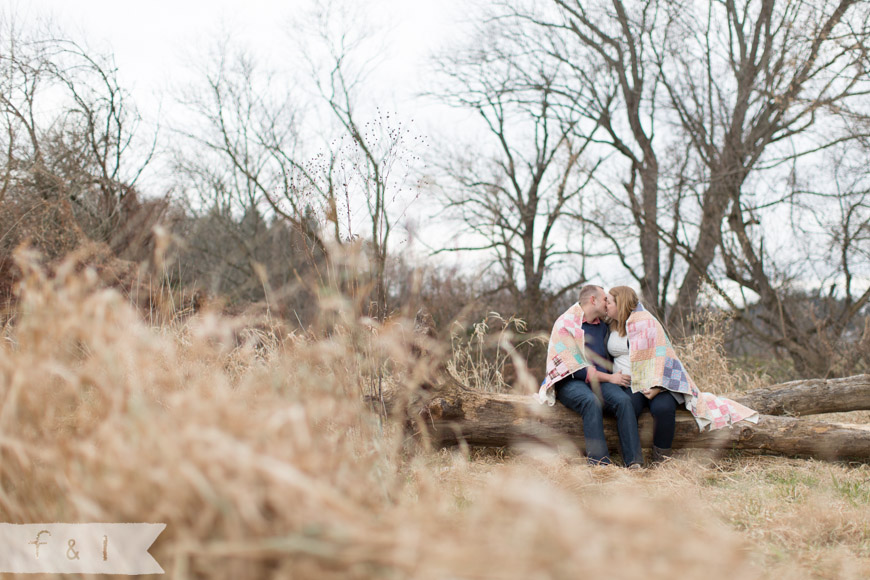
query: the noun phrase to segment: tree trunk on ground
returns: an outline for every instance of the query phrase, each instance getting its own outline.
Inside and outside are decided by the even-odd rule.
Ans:
[[[529,396],[483,392],[470,389],[449,378],[406,409],[435,446],[447,446],[461,444],[496,447],[521,444],[541,444],[554,447],[567,445],[585,449],[580,417],[558,403],[555,407],[543,406]],[[700,432],[694,419],[687,411],[678,411],[674,448],[751,449],[830,460],[845,458],[870,460],[870,426],[836,424],[791,417],[781,417],[763,414],[757,424],[741,422],[731,428]],[[746,404],[757,402],[757,407],[772,412],[827,412],[853,410],[844,404],[868,408],[867,402],[870,397],[870,375],[827,381],[801,381],[755,391],[739,399]],[[639,423],[642,444],[648,448],[652,442],[652,417],[644,412]],[[605,433],[611,452],[619,449],[615,419],[605,417]],[[777,393],[782,397],[778,404]]]
[[[795,416],[863,410],[870,410],[870,374],[834,379],[816,379],[796,381],[753,390],[735,400],[763,414],[774,415],[791,415]]]

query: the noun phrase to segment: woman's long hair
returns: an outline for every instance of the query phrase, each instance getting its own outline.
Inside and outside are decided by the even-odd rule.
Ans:
[[[639,299],[636,293],[631,287],[625,286],[617,286],[608,291],[615,300],[617,309],[617,315],[615,319],[611,320],[610,327],[612,331],[618,332],[619,336],[622,337],[626,335],[626,322],[628,318],[638,305]]]

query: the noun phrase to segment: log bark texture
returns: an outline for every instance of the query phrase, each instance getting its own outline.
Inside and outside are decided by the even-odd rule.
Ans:
[[[799,416],[828,413],[870,410],[870,375],[865,374],[835,379],[818,379],[795,381],[758,389],[749,392],[735,400],[763,414]]]
[[[449,378],[437,388],[411,405],[407,410],[417,417],[418,425],[424,428],[434,445],[447,446],[463,443],[474,446],[503,446],[537,442],[550,446],[572,444],[581,450],[585,448],[581,417],[558,403],[553,407],[540,404],[529,396],[483,392],[470,389]],[[673,448],[744,449],[763,450],[788,455],[810,456],[826,460],[849,458],[870,461],[870,426],[840,424],[763,414],[757,424],[742,422],[730,428],[700,432],[694,419],[688,411],[680,410],[677,414],[677,427]],[[765,393],[746,395],[740,402],[755,401],[766,410],[777,412],[809,412],[814,409],[845,410],[842,404],[828,403],[812,405],[798,403],[801,397],[813,398],[815,381],[804,381],[782,388],[764,389]],[[837,398],[836,389],[857,390],[865,377],[851,381],[825,381],[823,385],[831,388],[822,391],[825,398]],[[615,420],[605,416],[605,433],[611,453],[619,452],[618,437]],[[645,411],[639,422],[642,443],[646,448],[652,445],[652,417]],[[788,404],[777,404],[776,392],[781,392]],[[863,400],[857,395],[851,401]]]

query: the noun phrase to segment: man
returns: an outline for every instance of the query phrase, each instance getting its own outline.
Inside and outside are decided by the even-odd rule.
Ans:
[[[601,320],[606,312],[606,295],[602,287],[588,284],[580,289],[578,302],[561,315],[554,325],[548,348],[547,375],[541,387],[538,399],[553,405],[557,399],[565,406],[582,416],[587,459],[593,465],[606,465],[611,463],[603,429],[603,411],[616,416],[623,463],[630,468],[639,468],[643,462],[636,417],[630,396],[620,385],[627,381],[621,373],[610,374],[610,360],[606,345],[610,328]]]

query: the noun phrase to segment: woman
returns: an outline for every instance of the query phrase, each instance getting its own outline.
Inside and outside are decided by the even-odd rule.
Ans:
[[[758,422],[758,415],[755,411],[728,399],[699,391],[678,359],[661,325],[652,315],[645,311],[633,289],[625,286],[611,288],[606,298],[605,310],[611,321],[611,331],[607,345],[609,354],[613,357],[614,372],[629,376],[622,383],[631,386],[633,404],[637,416],[648,406],[654,421],[652,461],[657,464],[670,457],[675,431],[675,412],[678,404],[684,405],[693,415],[702,431],[705,427],[718,429],[742,420]]]
[[[640,415],[644,408],[649,407],[654,422],[652,459],[655,464],[670,458],[676,423],[675,416],[679,394],[668,391],[659,386],[632,393],[631,397],[636,415]],[[629,317],[638,308],[639,300],[634,290],[625,286],[611,288],[606,298],[606,307],[607,315],[610,319],[610,332],[607,348],[613,359],[614,372],[620,372],[628,377],[628,384],[630,384],[631,366],[629,337],[626,328]]]

